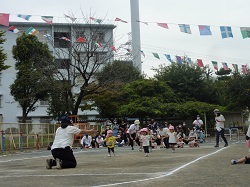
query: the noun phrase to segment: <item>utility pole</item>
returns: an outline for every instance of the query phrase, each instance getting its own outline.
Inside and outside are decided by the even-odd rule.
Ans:
[[[138,68],[138,69],[141,73],[141,47],[140,34],[140,30],[139,7],[139,0],[130,0],[131,12],[131,23],[132,41],[132,53],[133,57],[132,62],[133,60],[133,65]]]

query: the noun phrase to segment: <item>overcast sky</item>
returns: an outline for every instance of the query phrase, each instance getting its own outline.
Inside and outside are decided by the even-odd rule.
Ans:
[[[217,61],[220,69],[222,62],[226,62],[229,68],[233,69],[232,64],[238,64],[239,68],[246,63],[250,67],[250,38],[243,39],[240,31],[240,27],[250,27],[250,0],[211,0],[207,1],[195,0],[139,0],[140,12],[140,20],[148,23],[148,25],[140,23],[141,37],[141,48],[147,57],[142,57],[142,71],[151,76],[155,73],[150,69],[156,68],[161,64],[169,65],[170,63],[163,54],[168,54],[174,59],[175,55],[182,56],[186,55],[194,61],[198,59],[202,59],[204,64],[208,64],[213,69],[211,61]],[[54,16],[53,22],[65,22],[64,14],[73,15],[77,18],[82,18],[82,13],[87,14],[99,19],[105,19],[105,23],[111,23],[117,25],[115,32],[115,45],[118,46],[126,42],[129,39],[127,33],[131,32],[130,0],[38,0],[1,0],[0,13],[10,13],[10,21],[26,21],[17,17],[17,14],[31,14],[30,22],[38,21],[43,22],[40,17],[43,16]],[[219,26],[232,26],[233,38],[228,38],[222,39]],[[212,36],[200,36],[198,28],[198,25],[211,25]],[[178,24],[190,24],[192,34],[188,34],[180,32]],[[169,30],[156,25],[159,22],[168,23]],[[117,17],[129,22],[124,23],[112,21]],[[160,60],[153,57],[152,52],[159,54]]]

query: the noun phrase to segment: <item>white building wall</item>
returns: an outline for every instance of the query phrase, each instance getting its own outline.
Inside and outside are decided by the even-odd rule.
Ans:
[[[8,27],[0,26],[0,31],[6,31],[4,38],[7,40],[3,45],[4,51],[7,55],[7,59],[5,62],[6,65],[10,65],[10,68],[1,72],[0,91],[0,95],[2,98],[0,109],[0,116],[2,116],[2,123],[18,123],[18,118],[21,118],[22,114],[22,110],[20,106],[14,99],[10,93],[10,86],[14,81],[16,77],[15,61],[12,57],[12,48],[16,43],[17,34],[7,31]],[[9,25],[14,25],[21,31],[25,31],[31,26],[40,31],[40,35],[42,33],[47,33],[53,36],[52,30],[55,29],[48,24],[44,23],[40,23],[18,22],[14,22]],[[48,116],[46,111],[48,106],[39,106],[38,102],[38,107],[34,112],[30,112],[27,116],[32,118],[32,123],[40,123],[40,117],[46,117]],[[82,112],[79,108],[78,115],[84,115],[89,117],[87,118],[93,118],[98,115],[98,112],[93,110],[91,111],[87,110]],[[105,36],[106,39],[112,36],[112,39],[108,41],[111,42],[113,38],[113,30],[114,28],[111,24],[108,28],[108,32]],[[66,31],[72,31],[71,27],[64,24],[62,28]],[[62,27],[59,23],[54,27]],[[49,44],[49,48],[53,51],[53,47]]]

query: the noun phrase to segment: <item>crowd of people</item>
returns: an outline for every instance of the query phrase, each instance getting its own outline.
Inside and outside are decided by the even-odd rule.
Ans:
[[[156,149],[157,147],[169,149],[170,147],[174,154],[176,148],[183,148],[185,144],[190,147],[199,147],[199,144],[204,142],[205,140],[204,130],[203,126],[204,126],[203,122],[198,115],[197,118],[193,123],[191,128],[187,127],[185,122],[176,126],[174,126],[165,121],[166,122],[158,122],[153,119],[148,123],[141,124],[140,120],[136,120],[131,124],[122,120],[119,124],[116,119],[113,121],[110,120],[106,121],[101,132],[97,131],[96,135],[92,137],[86,134],[81,140],[82,149],[90,148],[94,148],[107,147],[107,143],[105,140],[112,130],[112,136],[115,136],[114,142],[114,146],[121,147],[126,146],[130,146],[133,151],[136,143],[139,147],[140,152],[144,149],[142,144],[145,144],[145,140],[141,138],[145,135],[145,134],[150,137],[149,142],[149,150]]]
[[[82,130],[72,125],[72,121],[66,116],[61,119],[61,126],[57,129],[54,141],[51,147],[51,152],[54,159],[46,159],[46,169],[52,169],[52,167],[63,168],[72,168],[76,167],[77,163],[72,150],[74,138],[74,134],[85,133],[80,142],[83,149],[106,147],[108,150],[108,155],[110,158],[112,153],[115,157],[115,146],[121,147],[126,146],[130,146],[133,151],[136,143],[139,147],[139,151],[144,151],[146,158],[149,154],[150,150],[155,149],[159,146],[161,148],[171,149],[174,154],[176,148],[183,148],[185,144],[191,147],[199,147],[199,144],[205,142],[204,127],[203,122],[198,114],[197,118],[193,121],[191,129],[187,127],[185,122],[176,126],[171,125],[167,122],[158,122],[153,119],[148,123],[142,123],[137,119],[131,124],[122,120],[119,124],[116,119],[113,122],[109,120],[104,124],[102,132],[92,129],[86,130]],[[228,142],[224,135],[224,125],[225,119],[218,109],[214,110],[215,117],[216,145],[213,147],[219,147],[219,136],[221,136],[225,143],[224,147],[228,147]],[[243,163],[250,163],[250,155],[249,155],[239,159],[230,161],[232,164]],[[247,139],[250,139],[250,126],[247,135]],[[88,133],[95,134],[92,138]],[[250,148],[250,141],[249,146]]]

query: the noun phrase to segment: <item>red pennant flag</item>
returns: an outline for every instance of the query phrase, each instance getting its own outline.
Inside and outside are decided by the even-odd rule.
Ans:
[[[61,37],[60,39],[67,41],[72,41],[66,37]]]
[[[99,42],[98,42],[95,44],[99,47],[102,47],[102,44]]]
[[[166,29],[169,29],[167,23],[157,23],[157,25]]]
[[[227,63],[223,62],[222,63],[224,70],[228,70],[229,69],[227,65]]]
[[[198,66],[200,67],[204,67],[203,63],[201,59],[197,59]]]
[[[18,33],[20,31],[14,26],[12,26],[7,30],[14,33]]]
[[[116,18],[115,21],[120,21],[124,23],[127,23],[127,21],[125,21],[119,18]]]
[[[247,66],[246,65],[242,65],[242,72],[243,74],[247,74]]]
[[[109,47],[114,51],[117,52],[115,47],[113,46]]]
[[[9,14],[0,13],[0,25],[9,26]]]
[[[79,37],[77,40],[77,42],[84,43],[88,41],[84,38],[83,37]]]

